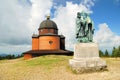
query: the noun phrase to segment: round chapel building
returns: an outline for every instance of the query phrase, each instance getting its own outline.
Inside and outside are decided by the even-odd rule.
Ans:
[[[58,35],[58,29],[57,25],[54,21],[50,20],[50,16],[47,16],[46,20],[45,20],[41,22],[39,27],[38,30],[38,34],[33,34],[32,37],[32,50],[22,53],[24,54],[24,59],[28,59],[39,56],[44,55],[72,55],[73,53],[74,52],[65,49],[65,37],[62,35]]]

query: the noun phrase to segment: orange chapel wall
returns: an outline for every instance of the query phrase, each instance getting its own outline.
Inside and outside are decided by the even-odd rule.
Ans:
[[[32,55],[30,54],[24,54],[24,59],[26,60],[32,58]]]
[[[40,37],[39,38],[39,50],[56,50],[60,49],[60,40],[59,36],[42,36]]]
[[[32,50],[39,50],[39,38],[32,38]]]

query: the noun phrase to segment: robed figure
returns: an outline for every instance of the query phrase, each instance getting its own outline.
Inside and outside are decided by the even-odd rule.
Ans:
[[[88,42],[92,42],[93,41],[93,37],[94,31],[93,22],[90,18],[88,13],[82,12],[81,13],[79,12],[77,13],[76,24],[76,37],[79,43],[80,42],[87,43]]]

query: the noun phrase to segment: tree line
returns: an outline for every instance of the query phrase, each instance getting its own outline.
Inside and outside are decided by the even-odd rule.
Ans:
[[[22,53],[21,55],[17,55],[17,56],[13,54],[11,54],[4,56],[0,56],[0,60],[9,59],[14,59],[18,58],[23,57]]]
[[[108,50],[106,48],[105,52],[104,52],[100,50],[99,51],[99,56],[102,57],[120,57],[120,46],[116,47],[118,48],[114,47],[113,46],[112,53],[113,54],[109,54]],[[7,59],[14,59],[18,58],[23,57],[23,54],[19,55],[17,55],[17,56],[13,54],[11,54],[4,56],[0,56],[0,60]]]
[[[99,56],[102,57],[120,57],[120,46],[116,47],[113,47],[112,52],[113,53],[109,54],[106,48],[105,52],[101,52],[103,51],[99,50]]]

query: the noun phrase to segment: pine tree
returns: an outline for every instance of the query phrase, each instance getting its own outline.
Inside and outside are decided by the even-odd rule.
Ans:
[[[119,55],[119,51],[118,47],[115,51],[115,57],[117,58]]]
[[[115,52],[116,48],[114,46],[113,48],[111,57],[115,57]]]
[[[109,52],[108,54],[107,48],[105,52],[105,57],[109,57]]]
[[[120,57],[120,45],[118,48],[118,57]]]
[[[0,55],[0,60],[2,60],[2,57]]]
[[[116,48],[114,47],[113,46],[112,57],[120,57],[120,46]]]
[[[100,50],[99,51],[99,55],[100,57],[104,57],[104,53]]]

